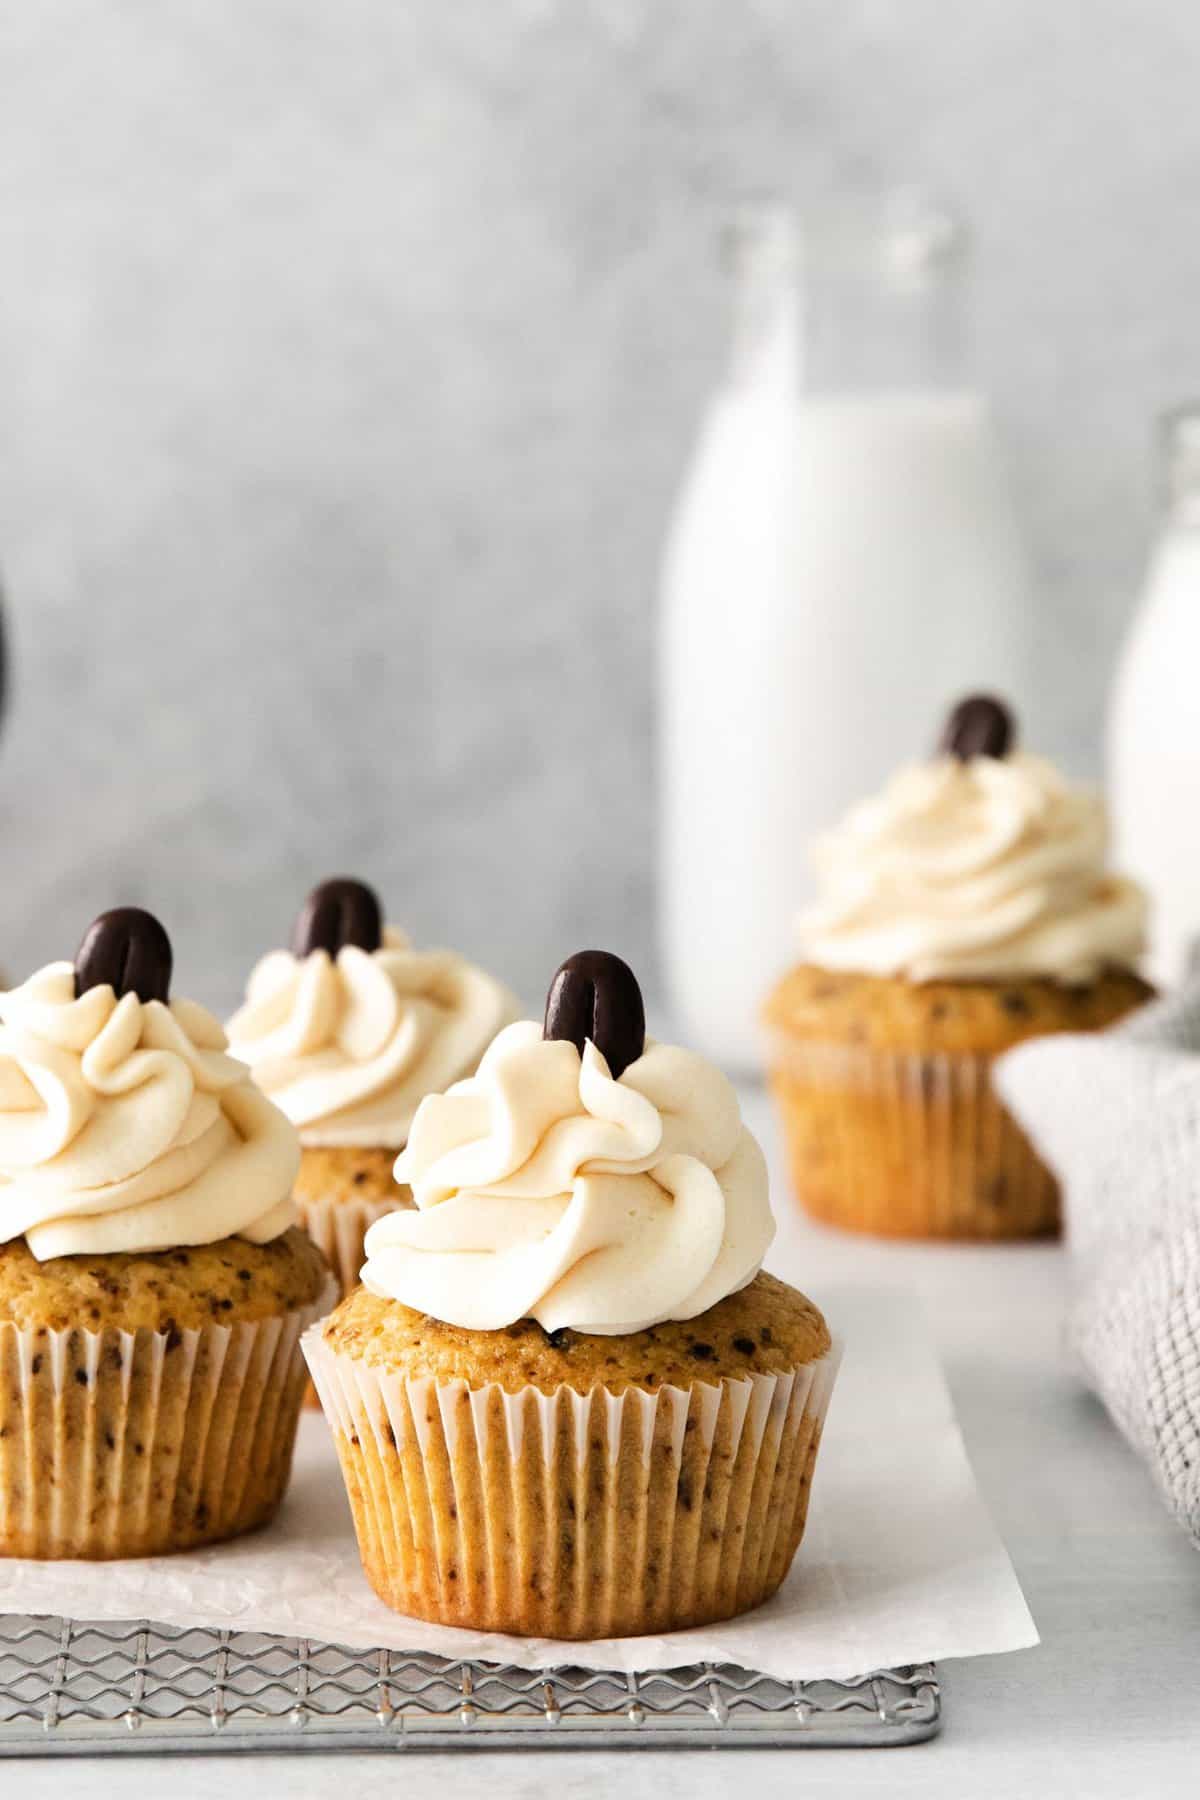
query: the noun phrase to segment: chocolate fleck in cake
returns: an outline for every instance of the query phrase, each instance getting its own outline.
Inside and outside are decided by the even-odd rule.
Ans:
[[[362,1284],[303,1345],[338,1447],[365,1569],[378,1594],[395,1609],[448,1624],[568,1638],[660,1632],[728,1617],[763,1602],[784,1578],[804,1531],[812,1474],[837,1361],[825,1320],[809,1300],[760,1269],[774,1232],[764,1160],[725,1077],[693,1053],[646,1039],[640,989],[627,965],[607,953],[583,952],[564,963],[550,989],[544,1021],[513,1023],[492,1042],[475,1077],[421,1104],[398,1168],[415,1201],[371,1227]]]
[[[0,999],[0,1555],[46,1558],[143,1556],[208,1543],[251,1529],[273,1516],[287,1483],[305,1377],[299,1334],[333,1302],[333,1282],[322,1256],[298,1228],[290,1192],[300,1154],[293,1128],[225,1051],[224,1031],[202,1007],[169,995],[172,959],[167,933],[152,915],[127,907],[101,916],[86,933],[74,963],[53,963]]]
[[[879,1234],[990,1239],[1053,1232],[1059,1220],[1057,1184],[991,1089],[992,1060],[1019,1042],[1048,1033],[1104,1030],[1152,995],[1136,970],[1144,940],[1144,898],[1135,885],[1105,869],[1106,823],[1100,797],[1070,785],[1044,759],[1018,751],[1013,714],[995,697],[973,694],[953,709],[933,760],[904,770],[816,847],[822,899],[801,923],[805,959],[782,979],[766,1004],[772,1087],[782,1115],[796,1191],[805,1207],[820,1220]]]
[[[471,1073],[497,1029],[516,1015],[515,1003],[502,984],[451,951],[415,952],[401,931],[384,924],[379,899],[366,883],[335,877],[313,889],[294,924],[290,949],[273,951],[263,958],[250,976],[245,1001],[228,1026],[233,1053],[250,1065],[257,1083],[297,1126],[303,1150],[294,1194],[302,1223],[330,1260],[345,1294],[358,1282],[366,1231],[372,1222],[411,1199],[406,1186],[397,1184],[392,1171],[421,1098]]]

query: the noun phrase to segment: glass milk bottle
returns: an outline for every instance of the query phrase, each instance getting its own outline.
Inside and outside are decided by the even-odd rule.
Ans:
[[[661,802],[659,890],[663,956],[670,1003],[682,1038],[735,1069],[759,1064],[758,1013],[766,991],[795,954],[793,918],[812,893],[811,839],[932,742],[947,706],[967,689],[986,688],[1022,698],[1030,617],[1024,559],[986,402],[961,369],[962,233],[946,215],[915,194],[842,206],[805,240],[803,285],[800,242],[790,213],[772,206],[746,215],[731,235],[735,296],[732,358],[710,404],[670,527],[662,574],[658,676]]]
[[[1161,424],[1164,505],[1160,533],[1149,564],[1140,601],[1118,663],[1109,716],[1108,771],[1115,865],[1145,884],[1151,901],[1151,977],[1164,986],[1177,982],[1185,971],[1192,942],[1200,937],[1200,830],[1196,823],[1197,797],[1200,793],[1200,716],[1195,705],[1194,676],[1200,657],[1200,402],[1168,414]]]

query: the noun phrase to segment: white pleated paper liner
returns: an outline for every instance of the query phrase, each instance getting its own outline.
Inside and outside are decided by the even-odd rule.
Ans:
[[[841,1350],[787,1373],[655,1389],[507,1392],[498,1385],[404,1377],[331,1349],[315,1327],[302,1346],[335,1438],[366,1574],[379,1595],[395,1610],[442,1623],[526,1635],[582,1639],[662,1632],[731,1617],[767,1599],[785,1576],[804,1530],[813,1470]]]
[[[315,1302],[269,1319],[167,1332],[24,1328],[0,1323],[0,1555],[43,1559],[140,1557],[207,1544],[253,1529],[275,1514],[288,1480],[307,1371],[299,1349],[302,1334],[331,1307],[337,1297],[331,1280]]]
[[[808,1041],[776,1031],[771,1038],[771,1083],[784,1127],[794,1188],[805,1209],[826,1222],[874,1234],[985,1240],[1038,1235],[1058,1229],[1058,1185],[994,1091],[991,1079],[992,1057],[961,1052],[888,1051],[866,1046]]]
[[[302,1228],[322,1252],[338,1283],[338,1298],[345,1297],[358,1285],[365,1256],[365,1237],[371,1225],[400,1206],[411,1205],[411,1189],[397,1186],[394,1198],[383,1200],[361,1198],[352,1193],[315,1199],[300,1195],[294,1196]],[[307,1382],[303,1403],[314,1408],[320,1404],[314,1386]]]
[[[383,1200],[359,1198],[352,1193],[319,1199],[296,1195],[295,1200],[302,1227],[325,1256],[339,1282],[341,1294],[346,1296],[358,1283],[365,1256],[364,1239],[371,1225],[405,1204],[407,1190],[397,1187],[394,1198]]]

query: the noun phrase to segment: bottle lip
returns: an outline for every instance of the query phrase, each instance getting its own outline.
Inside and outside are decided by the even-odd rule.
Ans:
[[[733,340],[726,378],[739,388],[764,378],[776,389],[936,387],[962,386],[964,266],[969,235],[957,212],[924,187],[859,182],[822,193],[798,208],[778,194],[749,194],[729,216],[721,240],[722,257],[733,288]]]
[[[1164,450],[1168,453],[1182,439],[1200,438],[1200,397],[1177,402],[1159,414],[1157,427]]]
[[[1165,505],[1172,510],[1186,509],[1189,514],[1200,514],[1200,398],[1178,403],[1162,412],[1157,420],[1157,432],[1160,490]]]
[[[922,187],[911,185],[893,189],[885,194],[881,208],[880,248],[884,271],[901,285],[922,285],[933,282],[968,258],[969,236],[964,220],[941,197]]]
[[[784,201],[767,196],[747,198],[735,207],[722,230],[720,240],[721,263],[727,272],[736,275],[744,272],[749,264],[780,275],[790,275],[797,272],[800,259],[800,228],[794,212]]]
[[[961,214],[932,189],[913,183],[865,188],[859,185],[798,207],[776,194],[751,192],[734,206],[720,234],[721,263],[729,273],[742,273],[749,263],[784,274],[795,274],[801,265],[882,279],[903,286],[930,284],[969,258],[970,232]]]
[[[722,259],[735,289],[733,335],[726,379],[736,388],[766,381],[783,393],[792,391],[798,378],[801,300],[799,227],[790,206],[779,200],[768,197],[746,200],[730,217],[721,238]]]

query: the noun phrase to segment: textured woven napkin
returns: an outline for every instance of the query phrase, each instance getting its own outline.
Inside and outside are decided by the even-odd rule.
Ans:
[[[1200,980],[1193,979],[1185,991],[1140,1011],[1128,1023],[1102,1034],[1053,1036],[1019,1047],[998,1062],[995,1078],[999,1091],[1062,1182],[1071,1286],[1069,1337],[1087,1376],[1132,1444],[1147,1459],[1174,1515],[1200,1547]]]

